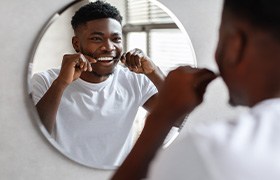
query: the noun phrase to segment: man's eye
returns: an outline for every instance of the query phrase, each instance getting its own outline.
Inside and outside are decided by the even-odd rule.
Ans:
[[[91,37],[90,40],[95,41],[102,41],[102,38],[98,37]]]
[[[121,37],[117,37],[113,39],[113,41],[118,43],[122,41],[122,38]]]

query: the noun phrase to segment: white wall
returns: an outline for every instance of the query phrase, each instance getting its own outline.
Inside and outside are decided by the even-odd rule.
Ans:
[[[15,0],[11,1],[0,1],[1,32],[0,65],[1,69],[0,74],[1,83],[0,98],[0,167],[0,180],[20,180],[31,179],[41,180],[58,179],[62,180],[93,179],[108,179],[111,173],[110,171],[95,170],[81,166],[67,159],[48,143],[38,128],[34,117],[31,112],[35,110],[28,97],[26,79],[29,59],[33,44],[40,30],[54,12],[70,2],[70,0],[42,0],[30,1]],[[213,57],[215,47],[217,39],[217,34],[221,4],[221,0],[201,1],[203,0],[161,0],[162,3],[172,10],[182,22],[189,34],[197,54],[198,65],[215,69]],[[214,120],[219,120],[225,116],[235,114],[226,105],[227,93],[221,81],[217,80],[210,88],[210,93],[207,94],[207,103],[203,104],[190,118],[190,124],[203,121]]]

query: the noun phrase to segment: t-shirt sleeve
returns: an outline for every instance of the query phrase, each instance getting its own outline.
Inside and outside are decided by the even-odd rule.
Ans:
[[[46,80],[42,74],[40,73],[36,74],[34,74],[31,80],[31,85],[32,89],[31,94],[32,92],[32,98],[35,104],[37,104],[39,101],[43,96],[46,92],[50,85]]]
[[[157,93],[158,93],[158,91],[155,85],[145,76],[143,78],[143,82],[141,86],[142,98],[140,104],[142,107],[144,103],[151,97]]]

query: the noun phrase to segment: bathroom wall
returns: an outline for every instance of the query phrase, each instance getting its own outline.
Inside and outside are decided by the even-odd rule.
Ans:
[[[42,134],[37,125],[36,113],[34,113],[34,108],[27,94],[27,85],[26,81],[29,58],[36,38],[43,26],[53,14],[53,13],[72,1],[68,0],[42,0],[30,1],[15,0],[11,1],[0,1],[0,8],[1,25],[0,72],[1,87],[0,92],[0,142],[0,180],[41,180],[60,179],[58,180],[96,179],[100,180],[109,178],[112,172],[108,171],[98,170],[91,169],[75,163],[60,154],[56,149],[51,146]],[[206,67],[216,70],[214,63],[214,51],[217,41],[219,20],[222,0],[203,1],[195,0],[159,0],[164,4],[180,19],[189,34],[194,46],[197,56],[199,67]],[[227,116],[234,116],[235,112],[226,105],[227,97],[227,92],[221,80],[216,80],[209,88],[209,93],[206,94],[206,103],[202,104],[190,117],[187,126],[191,127],[198,122],[207,122],[220,120]]]

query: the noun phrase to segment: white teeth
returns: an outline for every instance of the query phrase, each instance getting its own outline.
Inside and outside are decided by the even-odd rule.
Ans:
[[[101,57],[96,60],[100,61],[109,61],[113,60],[113,57]]]

